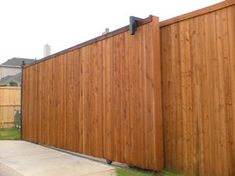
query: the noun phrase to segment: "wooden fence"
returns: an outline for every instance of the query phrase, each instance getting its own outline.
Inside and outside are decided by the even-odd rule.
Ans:
[[[161,86],[159,25],[158,18],[154,17],[149,17],[140,24],[135,35],[130,35],[128,26],[90,41],[53,55],[35,64],[25,67],[23,71],[23,139],[30,141],[53,146],[85,154],[104,158],[109,160],[122,162],[148,169],[159,170],[163,169],[163,147],[161,103]]]
[[[165,168],[172,169],[186,173],[186,175],[215,176],[235,176],[235,1],[227,1],[214,6],[172,19],[160,23],[161,27],[161,51],[162,73],[162,91],[163,103]]]
[[[10,128],[14,126],[14,116],[15,118],[16,111],[20,111],[21,101],[21,88],[17,87],[0,87],[0,128]]]
[[[210,176],[235,176],[235,170],[235,18],[235,1],[230,0],[213,6],[162,22],[159,27],[157,22],[148,22],[138,28],[136,35],[130,36],[125,27],[122,33],[112,36],[100,38],[89,45],[76,47],[57,54],[37,64],[29,66],[24,69],[24,104],[23,108],[24,124],[24,139],[35,142],[43,143],[79,152],[135,165],[145,168],[157,170],[162,169],[161,116],[163,110],[164,160],[165,168],[189,175]],[[160,45],[158,45],[158,33],[160,29]],[[161,59],[157,56],[161,49]],[[162,111],[161,107],[161,96],[162,98]]]

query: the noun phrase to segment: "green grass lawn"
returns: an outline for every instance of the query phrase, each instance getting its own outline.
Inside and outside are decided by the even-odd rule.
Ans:
[[[160,173],[156,173],[148,171],[143,171],[138,169],[122,168],[117,168],[117,171],[116,169],[117,176],[182,176],[173,172],[167,171],[163,171]]]
[[[20,137],[20,129],[12,128],[8,129],[0,129],[0,140],[15,140],[20,139],[21,135]]]

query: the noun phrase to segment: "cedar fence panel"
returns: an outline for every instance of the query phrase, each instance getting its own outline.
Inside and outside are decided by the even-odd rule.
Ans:
[[[235,176],[235,71],[235,1],[228,1],[189,14],[165,21],[160,23],[161,27],[161,47],[162,81],[163,112],[164,126],[164,149],[165,167],[169,169],[173,169],[179,172],[183,172],[187,175],[214,176]]]
[[[14,126],[14,120],[15,122],[14,116],[15,118],[16,111],[20,111],[21,101],[21,88],[19,87],[0,87],[0,128],[10,128]]]
[[[161,85],[160,40],[159,25],[158,18],[154,17],[149,17],[140,24],[135,35],[130,35],[128,26],[80,45],[51,56],[45,60],[40,61],[36,64],[26,66],[23,71],[23,139],[37,143],[45,144],[72,151],[103,158],[110,160],[126,163],[148,169],[159,170],[163,169],[163,151],[161,103]]]

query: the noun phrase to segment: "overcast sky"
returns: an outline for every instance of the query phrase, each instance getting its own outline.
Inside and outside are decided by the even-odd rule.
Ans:
[[[133,15],[138,17],[145,18],[151,14],[160,17],[160,21],[204,7],[223,1],[221,0],[114,0],[33,0],[0,0],[0,64],[9,58],[16,57],[36,58],[39,59],[43,57],[43,47],[47,42],[52,48],[52,53],[54,53],[80,43],[97,36],[101,35],[105,28],[110,28],[111,31],[121,27],[129,23],[129,16]]]

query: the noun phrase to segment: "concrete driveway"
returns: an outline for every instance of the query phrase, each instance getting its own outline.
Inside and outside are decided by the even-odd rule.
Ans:
[[[115,168],[100,162],[93,161],[85,158],[76,156],[55,150],[38,145],[23,141],[0,141],[0,176],[115,176]]]

